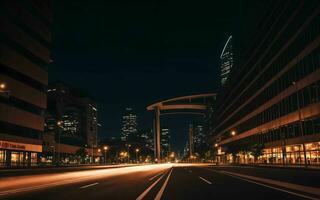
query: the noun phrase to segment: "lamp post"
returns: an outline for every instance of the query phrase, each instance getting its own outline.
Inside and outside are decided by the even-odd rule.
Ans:
[[[232,130],[230,134],[232,135],[230,136],[235,136],[236,135],[236,131],[234,130]]]
[[[140,148],[136,148],[135,150],[136,154],[136,161],[138,164],[138,154],[140,150],[138,149]]]
[[[60,138],[62,125],[62,121],[58,121],[57,123],[58,131],[58,163],[56,164],[60,165],[60,156],[61,152],[60,145]]]
[[[99,158],[99,162],[101,165],[100,157],[101,159],[100,155],[101,149],[100,148],[98,149],[99,155],[98,153]]]
[[[0,82],[0,92],[1,96],[3,96],[7,98],[11,97],[10,96],[10,90],[6,90],[7,88],[7,84],[4,82]]]
[[[108,146],[105,146],[103,147],[105,155],[104,158],[105,164],[106,166],[106,153],[108,149]]]
[[[299,122],[299,126],[302,138],[302,142],[304,157],[304,162],[306,168],[307,166],[307,161],[306,150],[304,140],[304,132],[302,124],[301,115],[301,111],[299,98],[298,93],[298,87],[296,83],[297,82],[292,82],[293,86],[295,86],[296,99],[297,103],[298,112]]]

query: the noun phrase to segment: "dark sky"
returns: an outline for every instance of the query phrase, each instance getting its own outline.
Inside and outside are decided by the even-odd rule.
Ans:
[[[219,57],[224,44],[230,34],[242,28],[239,24],[239,19],[246,20],[248,7],[252,2],[244,4],[240,1],[230,1],[226,0],[208,3],[198,1],[169,3],[151,1],[147,4],[111,4],[106,1],[89,1],[54,1],[53,49],[52,54],[53,62],[49,70],[49,81],[60,80],[88,92],[97,102],[99,106],[99,120],[102,125],[100,132],[100,137],[119,136],[120,131],[121,113],[125,107],[133,107],[137,111],[139,119],[139,128],[152,128],[152,114],[147,112],[145,107],[155,101],[171,97],[217,91],[219,81],[218,77]],[[172,129],[173,142],[179,148],[186,142],[188,123],[193,120],[189,117],[182,116],[177,120],[173,117],[166,117],[161,124]]]

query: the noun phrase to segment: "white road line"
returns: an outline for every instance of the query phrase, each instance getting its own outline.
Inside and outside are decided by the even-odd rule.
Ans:
[[[159,178],[152,184],[142,193],[138,196],[136,200],[142,200],[154,186],[162,179],[165,174],[164,174]]]
[[[150,178],[149,177],[149,181],[151,181],[160,175],[164,173],[160,173],[156,175]]]
[[[80,187],[80,189],[88,188],[89,187],[99,184],[97,181],[96,183],[94,183]]]
[[[173,168],[171,168],[171,170],[168,176],[167,177],[167,178],[159,191],[155,198],[155,200],[160,200],[167,185],[170,177],[173,170]]]
[[[199,176],[200,179],[209,184],[211,184],[213,183],[209,181],[204,178],[203,178]]]
[[[315,197],[308,196],[294,192],[287,190],[271,186],[265,184],[250,180],[243,178],[233,175],[227,173],[223,173],[223,174],[236,178],[241,179],[241,180],[256,184],[262,186],[276,190],[280,191],[294,195],[308,199],[315,200],[319,200],[319,198],[315,198]]]

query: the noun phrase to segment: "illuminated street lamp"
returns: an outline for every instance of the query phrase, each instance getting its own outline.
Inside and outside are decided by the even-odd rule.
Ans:
[[[9,98],[10,94],[10,92],[11,91],[7,90],[7,84],[4,82],[0,82],[0,94],[5,97],[8,98]]]
[[[136,161],[138,164],[138,154],[140,150],[141,149],[137,148],[135,149],[136,155]]]
[[[218,147],[218,144],[216,143],[215,142],[214,147]]]
[[[105,152],[104,159],[106,165],[106,153],[108,149],[108,146],[104,146],[103,148],[104,150],[104,154]]]
[[[174,158],[175,156],[174,152],[173,151],[170,155],[171,158]]]
[[[98,150],[99,154],[101,151],[100,147]],[[100,154],[99,155],[100,157]],[[101,161],[100,162],[101,164]]]
[[[231,132],[231,136],[235,136],[236,135],[236,131],[232,130]]]
[[[4,83],[0,83],[0,90],[3,91],[6,89],[6,84]]]
[[[61,151],[60,147],[61,139],[60,141],[61,136],[61,132],[63,127],[61,126],[63,126],[63,122],[61,121],[57,121],[58,133],[58,165],[60,165],[60,157]]]

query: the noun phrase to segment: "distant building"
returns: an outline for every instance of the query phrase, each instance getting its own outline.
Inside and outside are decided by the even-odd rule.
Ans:
[[[234,57],[232,43],[232,34],[228,39],[224,46],[224,47],[220,56],[221,62],[220,70],[221,82],[222,86],[225,85],[226,82],[228,78],[232,68],[234,64]]]
[[[161,146],[161,151],[162,157],[166,157],[169,153],[171,149],[170,146],[170,129],[166,128],[162,128],[161,131],[161,138],[160,142]]]
[[[188,158],[189,156],[189,142],[188,139],[183,150],[183,156],[184,158]]]
[[[0,1],[0,84],[1,84],[0,93],[0,166],[29,166],[37,164],[39,155],[42,151],[42,142],[41,138],[44,130],[44,112],[47,106],[45,89],[48,83],[48,66],[51,61],[50,51],[52,44],[51,39],[52,13],[51,4],[47,1]]]
[[[62,138],[61,142],[73,145],[96,147],[97,145],[97,110],[98,112],[96,103],[89,99],[88,97],[80,96],[69,87],[62,83],[53,83],[48,86],[47,94],[48,98],[48,106],[45,123],[46,131],[58,131],[56,124],[61,121],[61,127],[62,131],[59,133]]]
[[[198,149],[202,144],[206,143],[205,138],[206,140],[205,132],[204,134],[204,129],[203,125],[198,125],[194,126],[193,136],[194,142],[194,148],[196,153]]]
[[[154,146],[154,141],[153,130],[151,129],[145,129],[147,130],[138,131],[142,133],[140,134],[141,142],[143,142],[146,148],[151,149],[149,150],[153,150]]]
[[[123,141],[127,141],[137,133],[137,116],[135,112],[134,112],[132,108],[126,108],[124,113],[122,117],[122,121],[121,136],[121,140]]]

